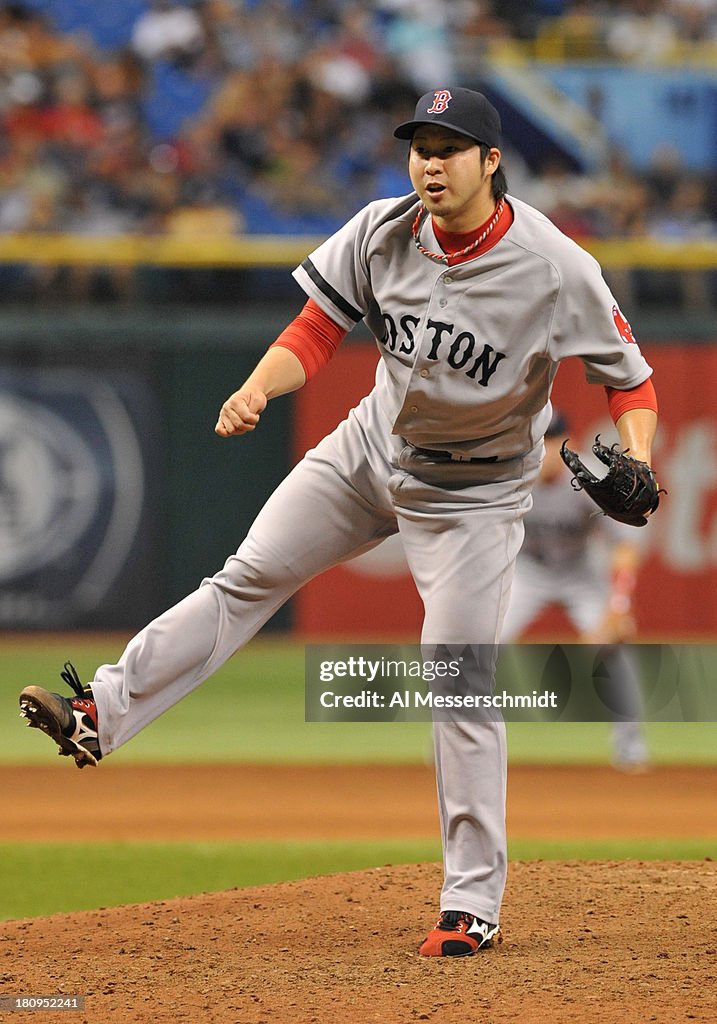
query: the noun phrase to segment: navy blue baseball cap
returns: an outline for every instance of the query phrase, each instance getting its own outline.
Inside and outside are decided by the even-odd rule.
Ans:
[[[499,147],[501,138],[501,121],[497,110],[482,93],[464,88],[455,87],[431,90],[419,99],[415,111],[414,119],[400,124],[394,131],[394,137],[401,139],[412,139],[415,129],[422,125],[438,125],[452,130],[493,147]]]

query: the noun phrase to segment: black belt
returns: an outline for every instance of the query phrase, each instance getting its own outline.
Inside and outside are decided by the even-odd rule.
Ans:
[[[520,478],[522,470],[522,457],[502,461],[496,456],[485,458],[460,458],[447,451],[435,451],[406,444],[398,455],[397,466],[426,484],[450,490],[458,490],[483,484],[497,483]]]
[[[464,456],[446,451],[440,451],[412,446],[415,452],[424,457],[429,458],[437,462],[455,462],[459,463],[492,464],[499,461],[498,456],[482,457],[476,457]]]

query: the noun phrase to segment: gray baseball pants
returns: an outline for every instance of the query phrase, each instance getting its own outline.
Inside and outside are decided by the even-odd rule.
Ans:
[[[390,425],[373,391],[333,433],[312,450],[279,486],[261,510],[240,548],[213,577],[204,580],[198,589],[153,621],[129,642],[117,665],[101,665],[92,684],[98,710],[99,740],[103,754],[108,755],[202,683],[251,638],[291,595],[317,574],[376,545],[399,530],[409,565],[425,608],[423,644],[496,644],[508,602],[512,569],[523,538],[522,518],[531,505],[530,490],[541,463],[542,445],[510,464],[480,467],[485,481],[457,491],[426,485],[395,466],[403,440],[391,436]],[[465,910],[493,923],[498,920],[506,874],[505,802],[507,761],[504,724],[491,722],[434,722],[434,738],[439,812],[444,856],[444,882],[440,909]]]

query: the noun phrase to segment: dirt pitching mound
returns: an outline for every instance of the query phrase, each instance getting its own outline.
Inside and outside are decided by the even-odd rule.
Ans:
[[[531,1024],[715,1021],[717,1014],[717,866],[712,862],[570,862],[512,862],[503,916],[504,942],[491,950],[462,960],[428,960],[417,955],[417,945],[434,920],[441,875],[439,865],[397,866],[155,903],[0,924],[0,977],[2,993],[75,994],[86,996],[84,1013],[32,1012],[32,1024],[57,1024],[58,1020],[133,1022],[216,1022],[220,1024],[319,1024],[365,1022],[412,1024],[417,1021]]]

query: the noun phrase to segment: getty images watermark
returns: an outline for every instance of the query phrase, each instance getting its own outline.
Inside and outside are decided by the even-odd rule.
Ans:
[[[717,721],[717,650],[714,645],[453,644],[447,645],[327,644],[307,646],[305,661],[305,716],[307,721],[422,721],[426,720],[585,721]],[[638,685],[624,685],[630,675]]]

